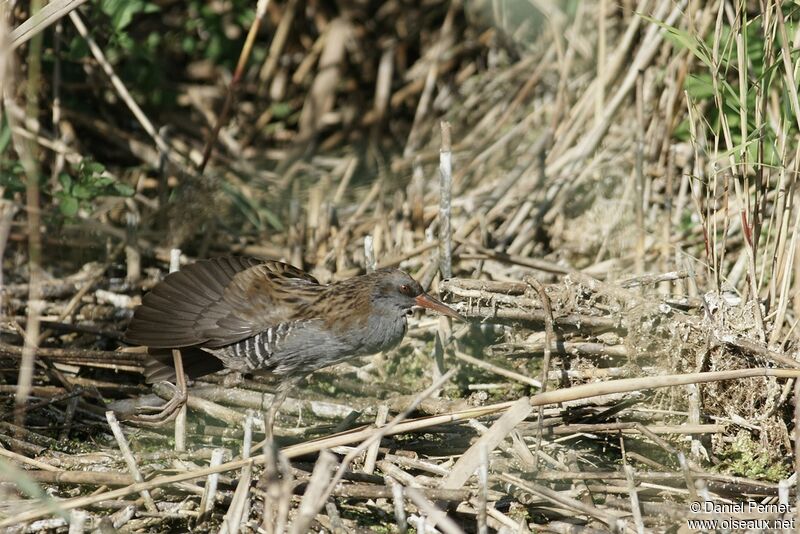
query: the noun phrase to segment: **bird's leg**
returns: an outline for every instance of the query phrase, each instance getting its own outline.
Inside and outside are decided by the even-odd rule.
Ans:
[[[288,388],[279,388],[274,395],[272,401],[271,401],[267,411],[264,416],[265,432],[265,440],[268,442],[273,440],[273,436],[274,424],[281,406],[288,396]]]
[[[188,397],[186,377],[183,366],[181,350],[177,349],[173,349],[172,352],[175,366],[177,391],[180,395],[181,403],[184,405]]]
[[[272,399],[264,416],[265,432],[265,442],[272,442],[273,436],[274,424],[280,408],[285,401],[290,390],[299,383],[300,378],[290,378],[282,381],[279,385]]]
[[[171,399],[159,408],[155,407],[158,411],[155,413],[146,414],[141,412],[126,419],[130,422],[144,426],[155,427],[161,426],[171,421],[176,418],[181,408],[185,405],[188,398],[187,385],[185,374],[183,369],[181,352],[177,349],[173,349],[173,356],[175,365],[176,381],[176,385],[168,384],[174,391]]]

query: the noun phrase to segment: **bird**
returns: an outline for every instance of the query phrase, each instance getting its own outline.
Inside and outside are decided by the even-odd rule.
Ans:
[[[422,307],[462,321],[466,320],[462,315],[425,292],[419,283],[401,269],[385,268],[326,285],[305,271],[280,261],[236,256],[226,256],[196,262],[168,275],[147,293],[135,311],[123,338],[125,342],[147,347],[150,358],[145,364],[145,380],[150,383],[176,378],[172,353],[176,349],[181,351],[184,373],[192,379],[227,368],[241,373],[270,374],[279,377],[279,384],[265,418],[269,437],[279,409],[291,389],[302,379],[317,370],[358,357],[389,350],[402,340],[407,331],[407,318],[415,307]]]

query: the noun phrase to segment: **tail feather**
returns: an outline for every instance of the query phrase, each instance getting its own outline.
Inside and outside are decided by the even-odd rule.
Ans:
[[[180,348],[185,375],[192,380],[222,370],[224,367],[221,361],[210,353],[195,347]],[[144,364],[144,373],[147,383],[153,383],[161,381],[176,381],[176,376],[172,351],[168,349],[148,349],[149,357]]]

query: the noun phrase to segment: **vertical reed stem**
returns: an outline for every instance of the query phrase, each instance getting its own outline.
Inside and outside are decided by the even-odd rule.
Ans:
[[[185,401],[178,411],[175,421],[175,450],[181,452],[186,451],[186,429],[187,407]],[[185,390],[185,375],[183,369],[182,358],[180,350],[175,349],[172,351],[175,363],[176,381],[176,387]],[[180,269],[180,263],[181,249],[171,249],[170,254],[170,273],[175,272]]]
[[[441,132],[442,138],[439,167],[440,181],[439,239],[440,261],[440,271],[442,279],[446,279],[452,276],[451,220],[452,161],[451,142],[451,129],[448,121],[441,121]]]

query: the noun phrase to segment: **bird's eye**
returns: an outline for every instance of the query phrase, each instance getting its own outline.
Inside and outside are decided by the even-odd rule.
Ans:
[[[405,295],[409,295],[411,294],[411,290],[409,286],[405,284],[402,284],[399,289],[401,293]]]

